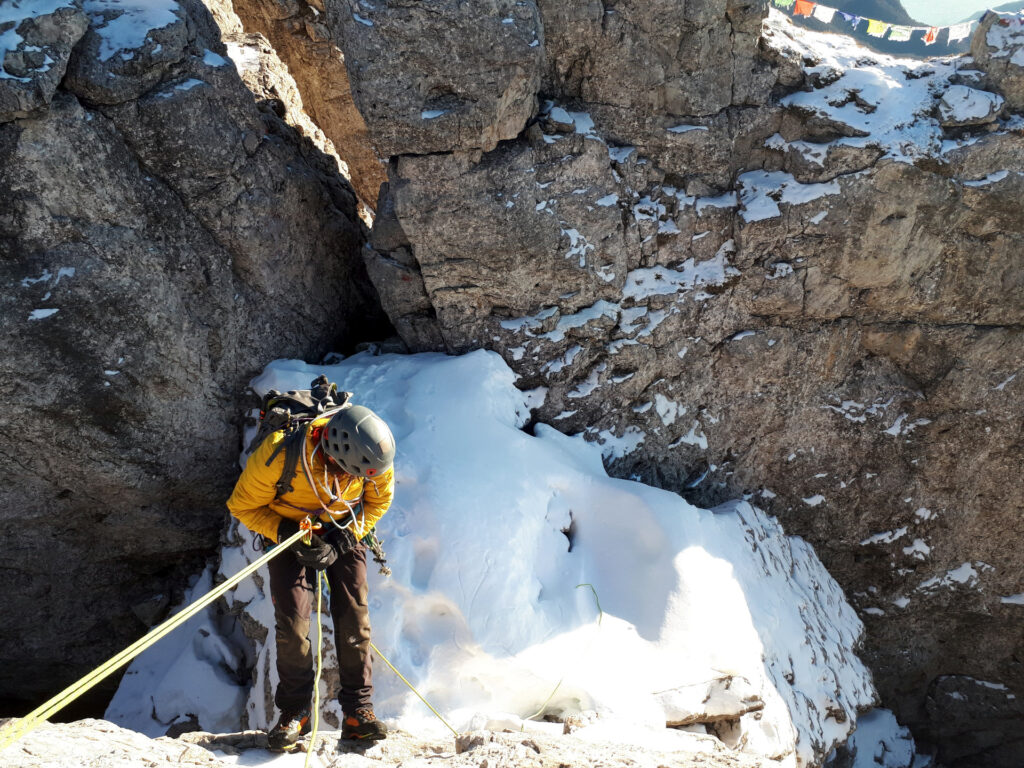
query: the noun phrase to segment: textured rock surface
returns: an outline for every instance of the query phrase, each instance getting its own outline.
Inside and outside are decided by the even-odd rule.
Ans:
[[[546,62],[537,118],[519,136],[482,155],[465,152],[460,138],[422,157],[415,142],[387,141],[393,155],[368,262],[386,308],[412,349],[497,349],[521,376],[520,386],[547,391],[537,419],[602,442],[613,471],[677,490],[705,506],[743,493],[755,496],[814,546],[858,606],[869,628],[866,652],[885,703],[950,765],[1017,765],[1024,746],[1011,723],[1024,688],[1020,638],[1021,444],[1024,219],[1017,202],[1024,191],[1024,146],[1009,79],[962,74],[949,62],[912,66],[854,49],[845,58],[774,21],[755,46],[760,7],[721,3],[540,3]],[[938,681],[963,686],[955,735],[950,735],[949,709],[930,704]],[[383,56],[393,88],[414,91],[422,74]],[[992,107],[974,120],[956,105],[966,86]],[[391,7],[378,5],[372,34],[392,35]],[[1003,687],[975,702],[962,676]],[[685,71],[695,49],[716,65]],[[951,109],[943,127],[938,116],[943,96]]]
[[[0,273],[7,288],[0,303],[4,352],[0,383],[8,398],[0,424],[0,502],[6,555],[0,574],[3,612],[23,618],[0,629],[0,685],[8,711],[50,695],[141,635],[171,598],[213,549],[225,518],[222,505],[236,472],[238,414],[246,381],[270,358],[321,355],[381,321],[357,255],[366,235],[356,216],[354,194],[325,157],[268,109],[261,110],[224,54],[204,6],[168,4],[175,22],[153,28],[137,49],[116,51],[105,60],[94,30],[84,36],[72,59],[77,77],[68,76],[44,114],[0,124]],[[102,100],[129,99],[97,108],[86,106],[97,93],[92,78],[104,68],[113,74]],[[268,59],[249,48],[251,66],[266,67]],[[114,22],[115,6],[108,6],[95,25]],[[158,44],[177,52],[161,59]]]
[[[991,87],[1004,95],[1010,108],[1018,111],[1024,109],[1024,15],[989,11],[981,18],[980,23],[971,40],[971,54],[977,67],[985,72]]]
[[[88,17],[74,3],[57,1],[0,9],[0,123],[35,114],[45,110],[65,73],[72,49],[88,28]]]
[[[327,0],[327,22],[342,48],[355,102],[366,121],[373,141],[382,157],[457,150],[493,150],[499,141],[516,137],[535,110],[543,53],[540,19],[534,0],[487,0],[470,4],[451,0],[423,3],[407,0],[377,4],[348,0]]]
[[[300,103],[309,117],[325,134],[344,165],[342,170],[350,180],[359,198],[370,207],[375,207],[380,186],[386,179],[384,168],[373,148],[363,117],[355,107],[341,51],[332,41],[322,15],[327,10],[322,3],[290,0],[235,0],[222,10],[224,17],[237,15],[234,21],[248,30],[264,35],[295,78],[301,95]],[[222,28],[232,22],[222,22]]]
[[[569,765],[581,768],[645,768],[655,766],[682,768],[757,768],[771,764],[715,746],[715,740],[707,736],[679,734],[679,751],[648,750],[552,734],[552,732],[502,733],[479,731],[430,741],[404,732],[392,732],[386,741],[366,745],[338,741],[338,731],[322,730],[317,739],[316,758],[319,765],[355,768],[389,768],[435,765],[440,761],[453,768],[558,768]],[[44,724],[6,751],[4,757],[7,768],[53,768],[68,766],[116,768],[141,765],[152,766],[166,765],[209,768],[250,763],[272,757],[265,750],[266,734],[252,731],[228,734],[186,733],[177,738],[152,739],[101,720],[85,720],[61,725]]]

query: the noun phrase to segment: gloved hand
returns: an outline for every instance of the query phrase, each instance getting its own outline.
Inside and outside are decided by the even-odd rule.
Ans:
[[[330,543],[315,534],[311,534],[310,544],[305,544],[301,539],[290,546],[301,566],[324,570],[336,561],[339,551]],[[278,543],[285,540],[300,530],[298,522],[283,517],[278,526]]]
[[[318,570],[324,570],[335,562],[339,554],[337,549],[330,543],[312,533],[310,544],[305,544],[301,540],[292,545],[292,549],[300,565]]]

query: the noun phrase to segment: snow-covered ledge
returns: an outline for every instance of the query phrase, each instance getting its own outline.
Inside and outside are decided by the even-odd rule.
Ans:
[[[370,584],[375,642],[457,729],[575,729],[576,735],[599,741],[634,741],[652,749],[693,751],[696,744],[722,741],[745,753],[779,760],[786,766],[817,764],[852,731],[858,714],[876,702],[870,674],[855,653],[864,627],[807,542],[786,535],[777,522],[745,501],[703,511],[670,492],[606,476],[599,447],[542,424],[526,434],[530,395],[515,388],[515,376],[496,353],[478,352],[460,357],[361,354],[328,367],[276,361],[253,383],[258,390],[304,388],[321,372],[386,418],[398,439],[396,500],[379,527],[395,575]],[[270,703],[273,677],[272,608],[262,579],[244,583],[227,600],[231,615],[204,618],[179,630],[133,664],[106,714],[111,721],[154,736],[191,719],[208,732],[266,728],[275,716]],[[443,733],[444,728],[382,664],[376,666],[376,708],[390,726],[421,734]],[[232,526],[218,573],[231,575],[256,556],[246,533]],[[525,720],[541,711],[575,726]],[[210,571],[194,585],[195,596],[210,588]],[[338,721],[335,701],[326,705],[328,723]],[[323,624],[328,647],[333,647],[329,624]]]

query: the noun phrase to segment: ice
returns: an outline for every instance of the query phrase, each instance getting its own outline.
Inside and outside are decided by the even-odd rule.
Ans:
[[[809,506],[814,507],[819,505],[826,500],[824,496],[820,494],[817,494],[807,498],[803,498],[802,501]]]
[[[421,119],[426,120],[430,120],[435,119],[447,113],[450,110],[440,109],[433,110],[425,110],[421,111]]]
[[[595,204],[602,207],[609,207],[617,203],[619,199],[618,194],[612,193],[601,198],[595,201]]]
[[[352,15],[355,21],[365,26],[371,27],[375,26],[373,21],[358,14],[353,11]]]
[[[709,130],[707,126],[681,124],[667,129],[669,133],[679,134],[694,131],[707,131]]]

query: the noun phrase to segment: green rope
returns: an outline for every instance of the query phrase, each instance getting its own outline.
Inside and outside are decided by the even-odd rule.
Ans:
[[[304,764],[304,768],[309,768],[311,756],[314,749],[319,723],[320,695],[319,685],[322,669],[322,648],[323,644],[322,611],[322,592],[324,584],[325,575],[323,571],[317,570],[317,627],[318,631],[317,654],[317,663],[314,684],[313,724]]]
[[[380,651],[371,640],[370,646],[373,650],[385,663],[420,699],[438,718],[458,738],[459,734],[443,717],[398,670]]]
[[[532,720],[540,716],[545,710],[547,706],[555,695],[564,681],[564,675],[558,682],[555,687],[537,712],[523,720]],[[585,586],[589,587],[593,593],[599,614],[598,619],[598,626],[600,626],[603,615],[596,590],[591,583],[582,583],[575,586],[577,589]]]

